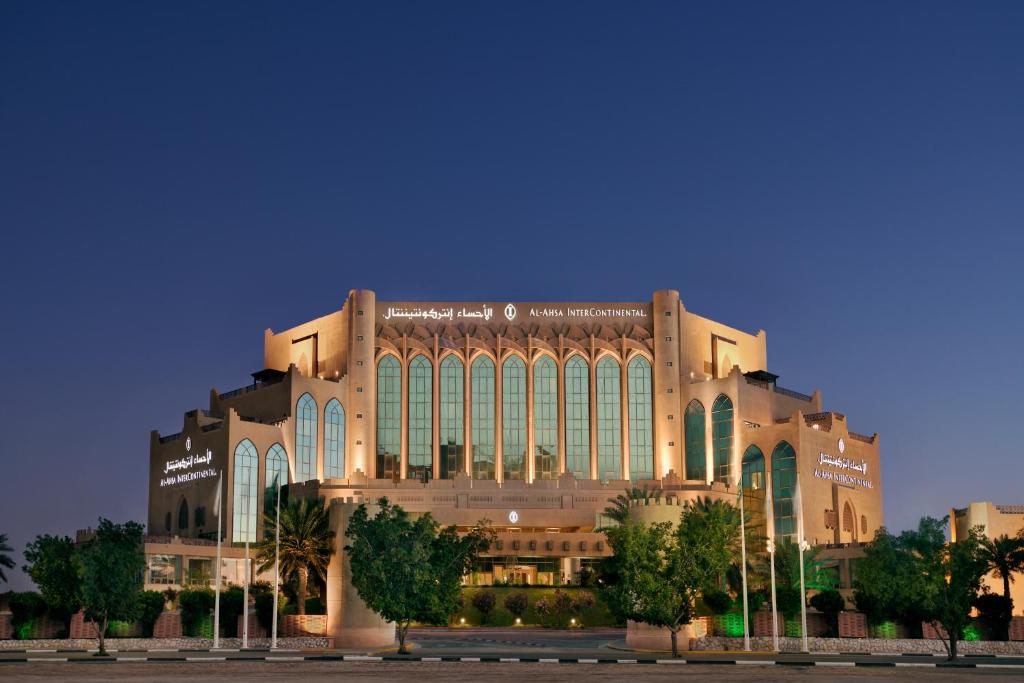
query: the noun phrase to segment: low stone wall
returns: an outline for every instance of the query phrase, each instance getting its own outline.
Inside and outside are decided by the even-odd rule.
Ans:
[[[249,622],[248,639],[251,641],[256,638],[267,638],[269,635],[259,621],[255,612],[250,612],[248,616]],[[243,616],[240,613],[237,618],[237,632],[240,638],[243,633],[244,629]]]
[[[941,640],[910,639],[844,638],[816,638],[812,637],[807,640],[811,652],[862,652],[899,654],[904,653],[920,653],[947,654]],[[1024,642],[1005,641],[961,641],[958,646],[959,654],[991,654],[1024,655]],[[704,637],[691,642],[691,650],[730,651],[742,650],[744,646],[743,638]],[[784,652],[799,652],[802,648],[802,638],[780,638],[780,650]],[[772,637],[751,637],[751,646],[753,650],[772,651]]]
[[[326,634],[327,622],[327,615],[287,615],[282,617],[280,626],[279,635],[287,637],[297,637],[320,636]]]
[[[106,649],[114,651],[168,649],[204,649],[213,647],[213,640],[203,638],[117,638],[107,638]],[[0,640],[0,650],[47,649],[96,649],[98,640],[92,639],[48,639],[26,640]],[[325,637],[305,637],[301,638],[278,638],[278,647],[282,649],[323,649],[331,646],[330,639]],[[237,649],[241,647],[241,638],[221,638],[220,647],[227,649]],[[269,648],[270,638],[249,638],[249,648]]]
[[[626,632],[626,643],[628,647],[640,650],[664,650],[671,651],[671,632],[666,628],[651,626],[647,624],[628,621]],[[690,644],[705,633],[705,628],[703,624],[696,621],[688,625],[682,626],[677,635],[677,650],[686,651],[690,649]]]
[[[182,631],[181,614],[179,610],[162,612],[158,617],[154,625],[153,637],[157,639],[172,638],[178,638],[182,637]]]
[[[12,625],[13,616],[11,612],[0,612],[0,640],[5,640],[13,638],[13,623]]]

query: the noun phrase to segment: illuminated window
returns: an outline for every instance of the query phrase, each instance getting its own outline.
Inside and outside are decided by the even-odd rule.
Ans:
[[[590,468],[590,415],[589,370],[587,362],[580,356],[574,354],[565,364],[565,397],[566,467],[577,479],[589,479],[591,475]]]
[[[481,355],[473,362],[471,368],[472,410],[472,443],[473,477],[479,479],[495,479],[495,366],[489,357]]]
[[[686,479],[706,481],[706,423],[704,406],[695,399],[690,401],[685,411],[684,426],[686,470]]]
[[[324,478],[345,478],[345,411],[338,399],[331,399],[325,408],[324,433]]]
[[[535,449],[534,470],[536,479],[552,479],[558,475],[558,387],[557,366],[552,358],[544,355],[535,363],[533,384],[534,396],[534,445]]]
[[[464,367],[462,362],[456,355],[448,355],[442,361],[440,367],[439,408],[440,478],[449,479],[464,468]]]
[[[288,462],[286,452],[279,443],[275,443],[268,449],[265,462],[264,513],[273,515],[276,510],[278,481],[283,486],[289,484],[288,473]]]
[[[311,394],[305,393],[297,401],[296,418],[296,480],[302,482],[317,478],[317,405]]]
[[[525,479],[525,463],[527,436],[526,391],[526,370],[524,361],[517,356],[511,356],[504,361],[502,368],[502,408],[503,480]]]
[[[432,364],[424,355],[417,355],[409,366],[408,414],[408,478],[426,482],[432,479]]]
[[[377,468],[376,477],[380,479],[392,479],[397,476],[400,470],[401,436],[401,369],[398,361],[394,356],[386,355],[379,362],[377,370]]]
[[[777,540],[795,540],[797,530],[794,506],[794,499],[797,473],[796,468],[796,457],[794,449],[788,442],[782,441],[773,450],[771,459],[772,475],[772,493],[775,524],[775,531]]]
[[[628,395],[630,452],[630,480],[653,479],[653,432],[652,409],[652,384],[650,363],[643,356],[637,356],[628,364]]]
[[[766,486],[765,475],[765,462],[763,453],[757,446],[751,445],[746,450],[742,458],[742,480],[744,500],[746,506],[745,511],[747,515],[762,513]]]
[[[731,484],[731,462],[733,447],[733,402],[723,394],[715,400],[712,410],[712,441],[713,451],[714,481]]]
[[[622,479],[621,407],[620,368],[618,362],[606,355],[598,363],[596,367],[597,446],[599,478],[603,481]]]
[[[256,542],[258,454],[256,447],[249,439],[242,439],[235,448],[233,470],[232,543]]]

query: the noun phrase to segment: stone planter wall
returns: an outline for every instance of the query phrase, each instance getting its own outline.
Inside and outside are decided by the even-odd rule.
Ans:
[[[249,620],[249,626],[248,637],[251,641],[254,638],[267,638],[269,635],[260,623],[255,612],[250,612],[248,616]],[[237,631],[238,637],[242,637],[244,629],[243,615],[239,614],[237,618]]]
[[[176,610],[174,611],[165,611],[159,615],[154,625],[154,630],[153,637],[158,639],[161,638],[180,638],[182,635],[181,612]]]
[[[843,611],[838,616],[838,629],[840,638],[867,638],[869,634],[866,615],[858,612],[847,612]]]
[[[282,617],[281,620],[279,635],[282,637],[297,637],[322,636],[326,633],[327,625],[327,615],[288,615]]]
[[[667,628],[657,627],[631,621],[627,621],[626,642],[628,647],[640,650],[665,651],[671,651],[671,633]],[[677,634],[677,651],[686,651],[691,649],[691,643],[699,641],[696,633],[704,627],[696,622],[683,626]]]
[[[759,611],[754,613],[753,618],[753,630],[752,635],[756,636],[771,637],[773,632],[772,629],[772,611]],[[781,637],[784,633],[784,623],[782,614],[778,614],[776,622],[777,624],[777,632]]]
[[[908,653],[947,654],[941,640],[910,639],[895,639],[809,638],[808,643],[811,652],[838,652],[887,653],[895,654]],[[959,654],[1024,655],[1024,642],[984,641],[961,641],[958,645]],[[719,650],[738,651],[744,648],[743,638],[730,638],[706,637],[692,640],[691,650]],[[780,638],[780,650],[784,652],[799,652],[802,647],[802,638]],[[770,637],[757,637],[751,639],[751,648],[756,651],[772,651],[772,641]]]
[[[1009,631],[1009,637],[1011,641],[1024,641],[1024,616],[1018,616],[1012,618],[1012,619]]]
[[[11,612],[0,612],[0,640],[8,640],[13,638],[13,626],[12,622],[13,616]]]

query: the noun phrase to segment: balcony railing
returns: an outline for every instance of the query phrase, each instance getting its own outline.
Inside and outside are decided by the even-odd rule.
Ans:
[[[807,402],[812,402],[813,397],[802,393],[776,386],[775,388],[775,392],[800,400]]]
[[[859,441],[870,444],[874,442],[874,436],[868,436],[857,433],[851,431],[849,434],[850,438],[854,440]]]

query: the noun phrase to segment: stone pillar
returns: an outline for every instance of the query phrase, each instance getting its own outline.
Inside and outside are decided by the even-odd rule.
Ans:
[[[336,536],[336,548],[328,566],[327,589],[327,636],[333,639],[334,648],[379,648],[392,646],[396,640],[394,624],[386,621],[366,606],[351,583],[351,568],[344,550],[345,540],[344,532],[358,503],[336,499],[331,501],[329,511],[330,525]],[[376,514],[377,505],[368,505],[370,515]]]
[[[651,311],[654,348],[652,367],[652,401],[654,441],[654,479],[661,479],[671,470],[684,474],[684,442],[682,429],[684,421],[681,398],[681,374],[683,370],[681,347],[681,319],[682,311],[678,290],[659,290],[654,293]]]
[[[351,290],[347,304],[350,324],[349,329],[347,363],[346,446],[346,461],[347,477],[359,469],[371,479],[376,477],[375,435],[376,391],[376,368],[374,360],[375,342],[375,293],[369,290]]]

